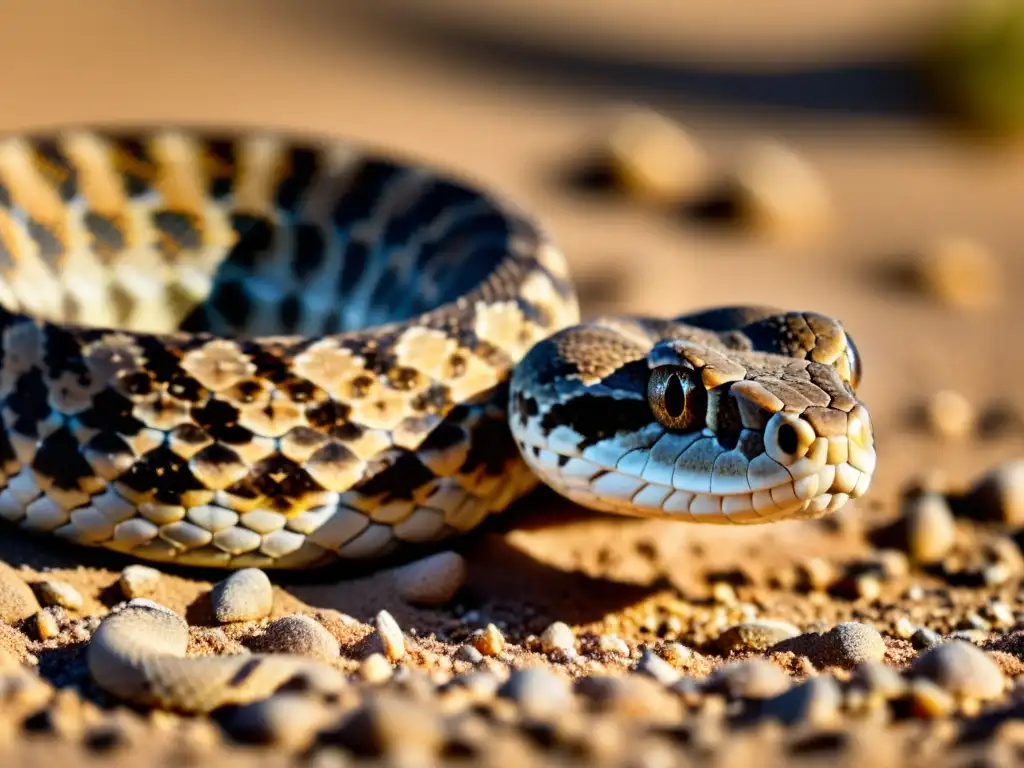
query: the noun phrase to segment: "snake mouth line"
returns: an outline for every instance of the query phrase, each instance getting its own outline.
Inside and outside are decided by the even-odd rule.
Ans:
[[[718,447],[705,464],[652,463],[653,449],[645,450],[591,446],[580,450],[553,436],[522,451],[528,465],[559,493],[576,502],[592,508],[621,515],[676,518],[696,522],[727,524],[753,524],[820,517],[835,512],[850,500],[865,495],[871,483],[876,457],[866,413],[858,415],[863,422],[843,436],[810,436],[805,450],[785,461],[768,439],[765,451],[748,460],[737,461],[727,472],[714,470],[729,465],[722,457],[737,459],[735,452],[722,449],[712,435],[692,436]]]

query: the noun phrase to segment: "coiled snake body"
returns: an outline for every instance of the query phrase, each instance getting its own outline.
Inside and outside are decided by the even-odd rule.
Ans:
[[[598,510],[720,523],[755,523],[825,514],[866,490],[875,466],[869,414],[853,393],[860,371],[855,349],[839,322],[816,313],[728,307],[670,320],[610,317],[579,325],[577,301],[564,258],[540,227],[512,204],[443,174],[344,144],[267,135],[163,128],[127,131],[72,129],[0,139],[0,470],[0,515],[20,527],[153,560],[209,566],[302,568],[337,559],[369,559],[467,531],[543,481],[570,498]]]

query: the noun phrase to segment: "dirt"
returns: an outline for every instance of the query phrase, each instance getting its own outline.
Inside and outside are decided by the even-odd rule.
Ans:
[[[470,564],[468,581],[452,603],[434,609],[406,605],[381,574],[351,580],[275,575],[274,617],[300,612],[318,618],[341,644],[340,668],[357,675],[374,615],[386,609],[414,641],[409,666],[448,676],[470,668],[455,656],[476,626],[496,622],[510,647],[491,667],[546,666],[567,677],[629,670],[644,649],[679,642],[699,654],[677,670],[700,679],[725,662],[714,641],[752,605],[758,618],[786,620],[807,634],[850,620],[873,624],[886,639],[886,664],[905,670],[919,653],[897,625],[901,617],[945,635],[970,629],[1011,681],[1024,673],[1014,628],[1024,613],[1021,573],[992,586],[971,563],[985,537],[1013,537],[1017,529],[960,518],[956,542],[962,563],[886,570],[877,563],[901,547],[878,538],[888,524],[899,526],[903,490],[926,477],[950,490],[967,486],[985,470],[1021,454],[1024,405],[1024,306],[1013,294],[1024,278],[1020,200],[1024,198],[1024,159],[1015,149],[976,147],[937,123],[897,56],[946,3],[917,0],[892,17],[887,2],[861,2],[856,14],[796,0],[778,6],[771,23],[754,23],[747,3],[697,3],[677,18],[657,20],[660,4],[608,4],[606,12],[547,12],[542,2],[496,3],[492,11],[459,12],[454,2],[427,9],[392,0],[374,7],[324,2],[209,2],[201,8],[155,0],[142,7],[118,0],[92,7],[69,1],[6,9],[0,33],[0,68],[7,72],[1,127],[10,130],[72,122],[181,121],[272,126],[345,136],[423,158],[501,189],[541,215],[567,254],[582,290],[584,314],[633,312],[663,315],[716,304],[756,303],[819,310],[841,318],[856,340],[866,371],[859,392],[872,414],[880,464],[869,494],[828,521],[779,524],[764,528],[707,527],[597,516],[538,491],[458,548]],[[713,174],[724,175],[739,151],[753,141],[776,139],[803,155],[821,177],[837,214],[831,227],[811,238],[765,237],[692,208],[656,208],[572,183],[585,151],[614,107],[641,103],[681,122],[708,154]],[[85,601],[69,622],[100,616],[124,599],[115,582],[128,559],[7,532],[0,540],[0,556],[30,583],[54,577],[75,586]],[[944,236],[966,236],[984,245],[1001,277],[999,298],[978,309],[952,306],[901,279],[904,259]],[[132,714],[132,726],[157,755],[180,755],[181,743],[204,744],[193,758],[214,763],[287,760],[287,751],[238,745],[213,725]],[[81,682],[82,640],[66,625],[58,639],[46,642],[0,625],[0,658],[32,658],[46,681],[113,707]],[[26,764],[86,765],[108,753],[55,727],[0,729],[0,745]],[[954,388],[979,412],[995,411],[1003,428],[944,440],[914,417],[928,396]],[[213,626],[204,600],[218,573],[166,568],[152,599],[185,616],[195,628]],[[575,663],[541,651],[537,637],[555,620],[570,624],[584,649]],[[226,642],[195,636],[191,652],[222,652],[262,629],[257,625],[229,631]],[[966,712],[950,720],[984,735],[969,746],[988,748],[1009,726],[983,730],[984,714]],[[810,675],[802,655],[777,650],[765,657],[799,681]],[[628,657],[585,650],[609,633],[626,641]],[[807,586],[807,571],[823,561],[836,574],[822,590]],[[996,601],[1006,604],[1011,623],[972,622]],[[901,731],[891,756],[916,737]]]

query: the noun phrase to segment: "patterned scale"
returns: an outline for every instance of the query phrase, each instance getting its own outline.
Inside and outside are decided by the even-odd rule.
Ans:
[[[504,393],[509,371],[534,342],[579,319],[563,258],[534,224],[506,204],[420,167],[368,156],[345,144],[317,144],[255,134],[233,136],[173,130],[127,133],[81,130],[0,140],[0,458],[3,470],[0,515],[24,527],[157,560],[215,566],[307,567],[333,559],[373,557],[470,529],[536,485],[508,432]]]

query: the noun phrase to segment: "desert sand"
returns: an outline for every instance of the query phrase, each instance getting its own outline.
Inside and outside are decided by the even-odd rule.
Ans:
[[[539,491],[459,549],[469,565],[467,584],[452,603],[430,608],[409,606],[381,575],[353,581],[276,576],[273,618],[300,613],[320,618],[342,646],[337,666],[358,680],[375,614],[386,609],[411,638],[414,651],[400,665],[446,678],[475,667],[458,653],[474,629],[494,621],[509,644],[503,655],[479,663],[502,679],[519,666],[548,666],[559,680],[631,672],[649,649],[697,688],[673,688],[672,703],[688,713],[637,743],[633,765],[661,765],[672,759],[743,764],[750,754],[779,761],[805,734],[810,710],[701,745],[740,705],[707,705],[698,683],[732,658],[767,660],[800,684],[826,673],[848,682],[852,670],[796,648],[727,648],[719,635],[750,617],[788,621],[806,636],[852,620],[875,627],[885,643],[884,664],[905,671],[922,652],[910,635],[921,626],[987,648],[1007,687],[995,700],[961,706],[943,691],[914,691],[879,716],[823,721],[821,739],[790,755],[800,765],[863,754],[871,765],[952,754],[1010,761],[1021,738],[1012,723],[1015,677],[1024,671],[1013,632],[1024,609],[1018,574],[986,581],[985,541],[1014,534],[1013,526],[958,519],[954,562],[920,568],[878,531],[900,524],[904,489],[924,479],[950,493],[970,486],[983,472],[1021,455],[1024,369],[1023,229],[1024,155],[1010,148],[977,147],[944,128],[898,58],[949,2],[859,2],[855,10],[796,0],[775,4],[768,20],[740,1],[693,3],[671,12],[660,3],[564,3],[557,13],[540,2],[492,3],[487,11],[452,2],[359,4],[339,2],[79,3],[68,1],[5,4],[0,34],[0,70],[6,73],[0,128],[7,131],[71,123],[178,122],[257,125],[348,137],[422,158],[499,189],[542,217],[567,255],[582,289],[584,314],[630,312],[665,315],[718,304],[755,303],[821,311],[841,318],[856,340],[866,371],[859,392],[872,414],[880,464],[869,495],[828,521],[781,524],[764,528],[707,527],[596,516]],[[188,753],[197,765],[286,761],[298,750],[311,760],[342,764],[359,751],[337,734],[329,747],[239,746],[219,724],[124,712],[89,685],[82,661],[89,621],[124,599],[115,585],[128,559],[3,531],[0,555],[29,584],[56,579],[76,587],[85,602],[69,616],[85,628],[42,643],[27,624],[0,637],[5,647],[66,697],[87,699],[131,724],[109,743],[56,717],[24,712],[0,695],[0,744],[21,764],[78,764]],[[768,235],[686,211],[645,206],[621,196],[582,189],[570,181],[584,153],[618,109],[645,106],[679,121],[707,154],[713,176],[725,174],[750,142],[779,141],[800,154],[821,177],[834,219],[820,233]],[[994,297],[979,309],[951,305],[899,279],[904,260],[943,237],[966,237],[982,245],[999,276]],[[446,750],[450,759],[587,761],[576,723]],[[999,427],[944,439],[913,415],[941,390],[956,390]],[[201,609],[204,594],[224,574],[168,569],[153,599],[203,627],[216,624]],[[573,628],[580,659],[545,651],[538,637],[556,620]],[[610,716],[657,721],[661,691],[636,704]],[[445,711],[431,696],[394,718]],[[233,642],[260,635],[266,621],[227,632]],[[612,633],[625,642],[626,654],[592,649]],[[67,702],[45,706],[89,720]],[[813,584],[821,567],[836,575]],[[882,574],[865,586],[863,572]],[[622,757],[609,746],[609,765]]]

